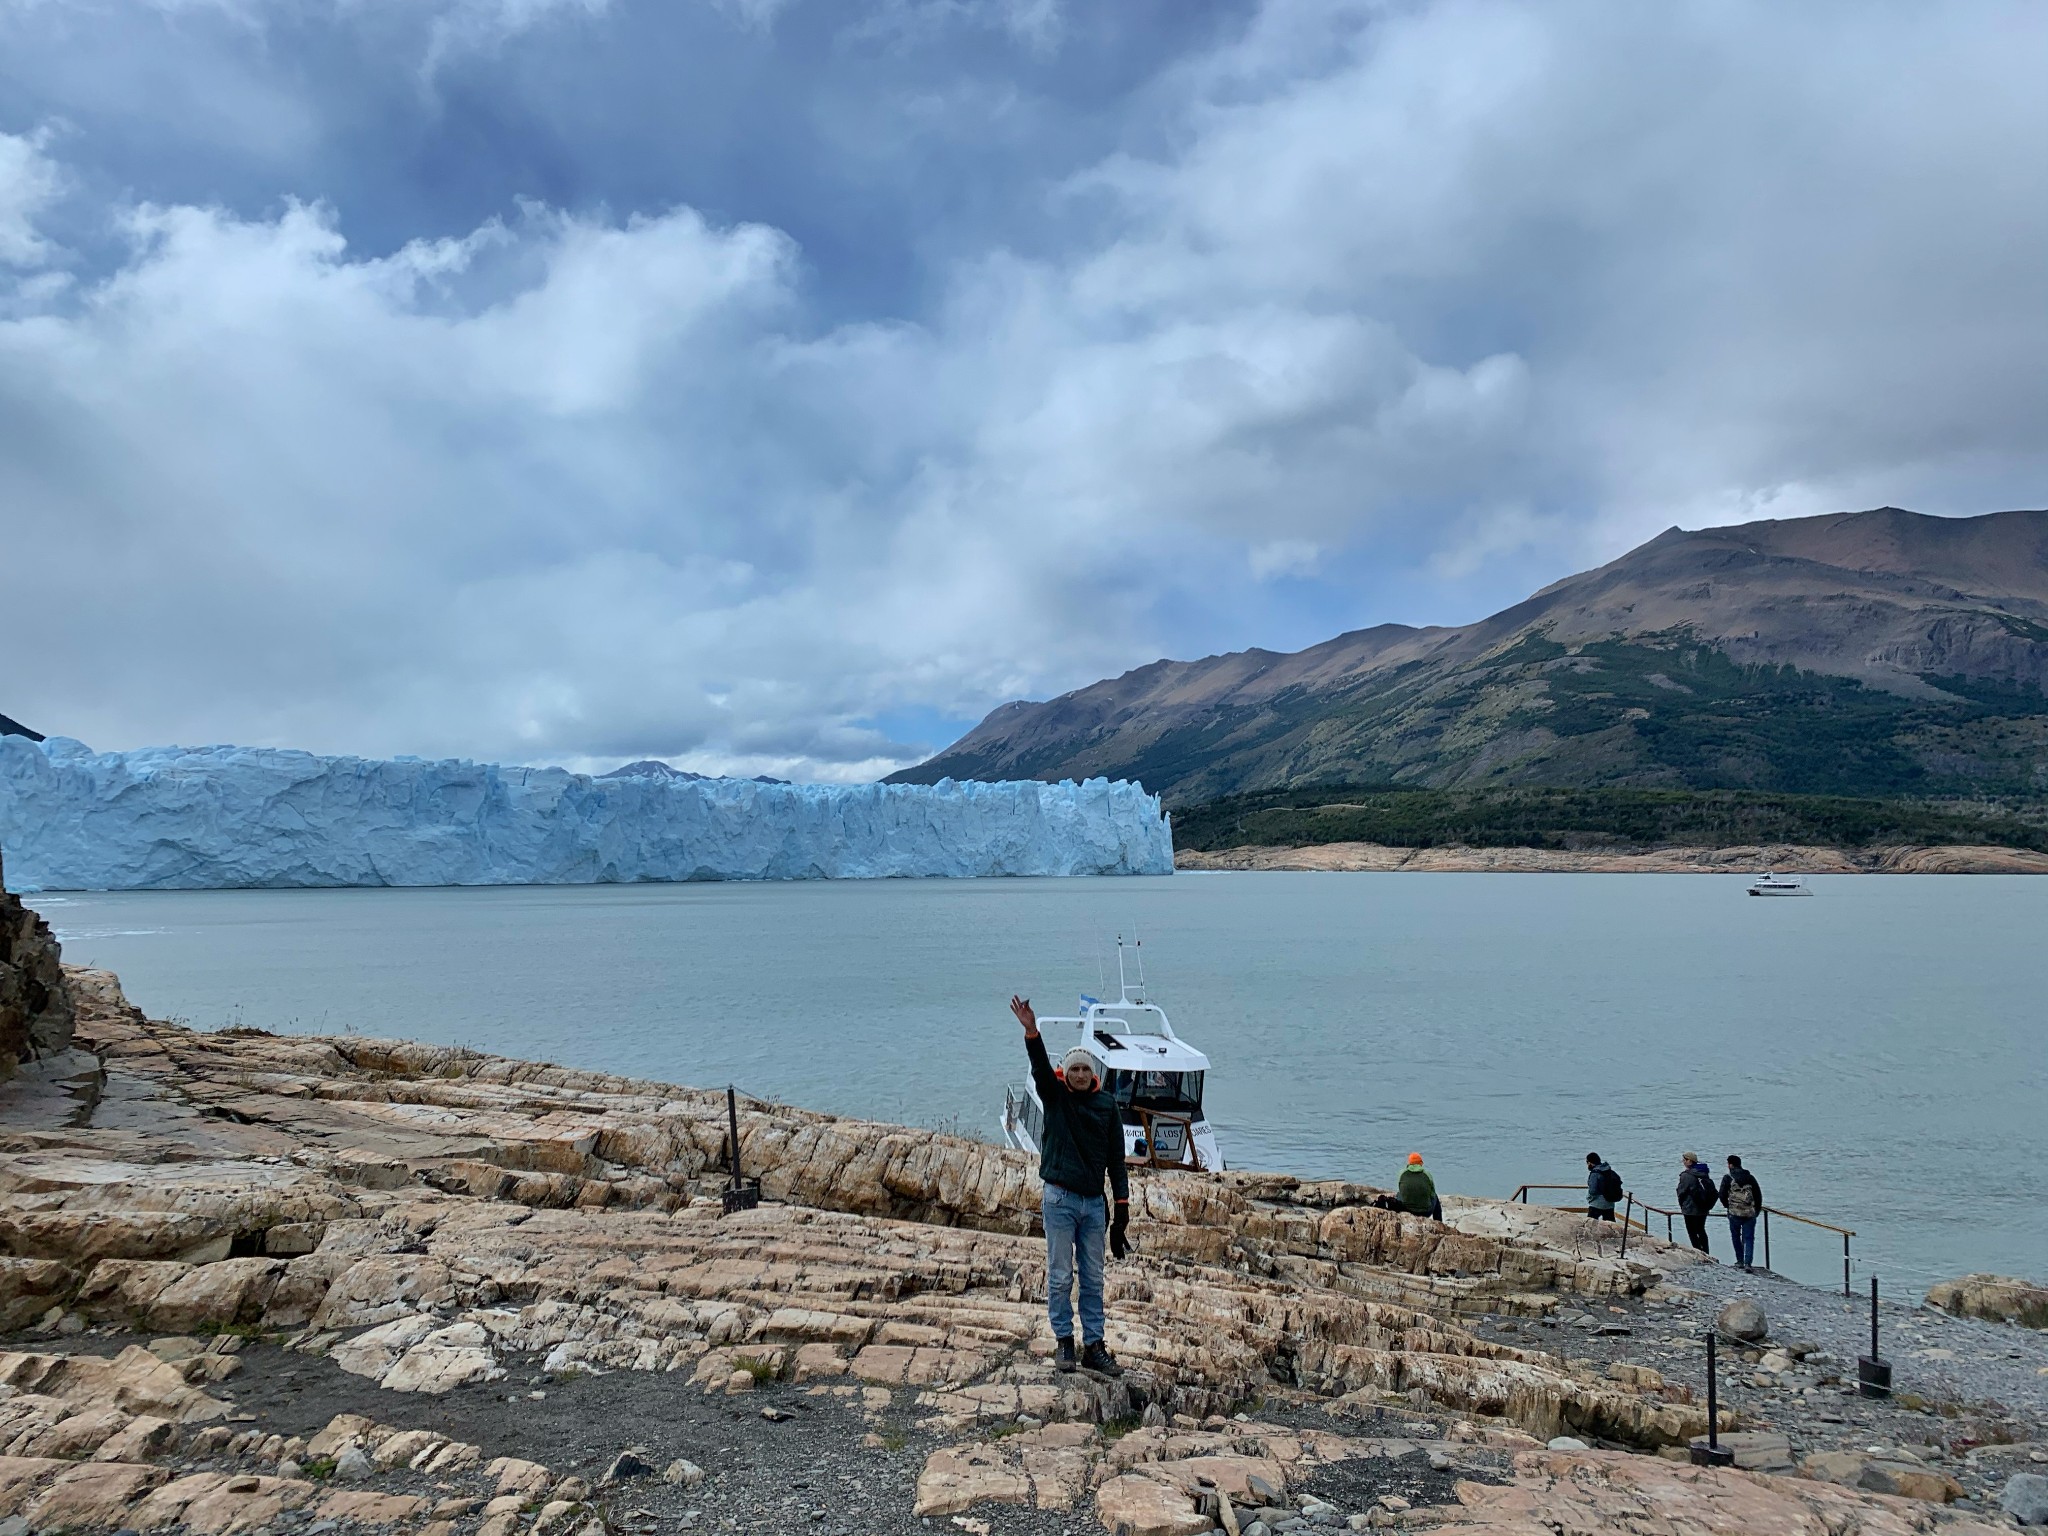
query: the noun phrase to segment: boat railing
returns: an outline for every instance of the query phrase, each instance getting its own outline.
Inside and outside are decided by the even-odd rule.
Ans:
[[[1843,1295],[1851,1295],[1852,1243],[1856,1231],[1800,1214],[1766,1205],[1760,1209],[1758,1218],[1763,1250],[1763,1269],[1771,1270],[1770,1218],[1774,1216],[1839,1235],[1842,1241]],[[1650,1217],[1661,1216],[1666,1223],[1666,1240],[1675,1242],[1676,1224],[1683,1220],[1683,1213],[1642,1200],[1625,1190],[1623,1206],[1615,1212],[1623,1233],[1622,1254],[1626,1253],[1627,1233],[1633,1228],[1651,1236]],[[1523,1184],[1509,1197],[1510,1201],[1528,1204],[1531,1191],[1584,1190],[1583,1184]],[[1549,1208],[1586,1212],[1588,1208],[1582,1203],[1567,1203]]]

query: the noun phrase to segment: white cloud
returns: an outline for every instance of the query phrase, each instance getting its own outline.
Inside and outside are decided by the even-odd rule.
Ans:
[[[1916,10],[1269,0],[1252,27],[1134,97],[1126,150],[1044,189],[1045,230],[1028,252],[992,241],[931,271],[929,310],[821,324],[806,254],[781,230],[674,208],[621,218],[530,205],[462,235],[362,258],[343,240],[349,212],[291,203],[263,218],[180,204],[107,209],[131,242],[110,268],[67,265],[48,231],[65,179],[33,142],[0,139],[0,258],[32,266],[0,308],[0,592],[35,645],[38,695],[1,704],[18,717],[115,745],[205,734],[318,747],[604,761],[637,754],[793,776],[870,774],[908,750],[868,722],[908,708],[967,714],[1166,654],[1215,650],[1218,624],[1260,622],[1273,578],[1330,583],[1328,632],[1387,616],[1335,587],[1346,569],[1475,595],[1504,580],[1532,587],[1664,526],[1891,501],[1959,512],[2033,500],[2048,464],[2048,202],[2033,194],[2048,133],[2048,13],[1987,4]],[[442,12],[530,26],[534,6]],[[987,12],[1060,24],[1057,7]]]
[[[37,219],[58,194],[60,179],[56,165],[44,154],[44,137],[0,134],[0,264],[18,268],[40,266],[51,254],[50,243],[38,233]]]

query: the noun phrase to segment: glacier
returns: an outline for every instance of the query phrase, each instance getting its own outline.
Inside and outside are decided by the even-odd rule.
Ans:
[[[1157,798],[1130,782],[944,782],[934,785],[786,785],[727,779],[595,778],[558,769],[412,759],[374,760],[226,746],[97,753],[75,740],[0,737],[0,849],[10,883],[19,891],[606,883],[691,880],[1167,874],[1173,867],[1171,829]]]

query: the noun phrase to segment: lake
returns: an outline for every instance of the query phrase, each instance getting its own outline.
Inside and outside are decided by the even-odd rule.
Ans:
[[[1409,1150],[1422,1151],[1443,1190],[1505,1196],[1524,1183],[1582,1182],[1585,1152],[1602,1151],[1639,1195],[1669,1206],[1681,1150],[1742,1155],[1774,1205],[1856,1230],[1857,1284],[1875,1270],[1893,1290],[1975,1270],[2048,1274],[2041,1133],[2048,1105],[2048,880],[2019,877],[1814,877],[1811,900],[1749,900],[1741,878],[1705,875],[1296,874],[1215,872],[1148,878],[71,894],[30,898],[56,925],[69,960],[113,968],[147,1012],[200,1025],[403,1036],[702,1086],[721,1085],[821,1109],[997,1137],[1003,1084],[1023,1076],[1023,1051],[1005,1000],[1019,990],[1050,1013],[1114,985],[1116,936],[1141,937],[1152,998],[1213,1062],[1207,1102],[1231,1164],[1392,1184]],[[1840,1239],[1777,1221],[1772,1254],[1781,1271],[1839,1285]]]

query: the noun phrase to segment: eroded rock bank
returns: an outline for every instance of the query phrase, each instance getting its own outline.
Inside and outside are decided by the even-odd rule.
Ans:
[[[1973,1528],[1946,1501],[1984,1486],[1931,1480],[1932,1499],[1670,1464],[1707,1425],[1694,1389],[1651,1367],[1576,1355],[1544,1329],[1569,1313],[1623,1334],[1682,1294],[1697,1257],[1639,1234],[1623,1258],[1615,1231],[1562,1212],[1454,1199],[1446,1226],[1376,1209],[1366,1187],[1258,1174],[1147,1174],[1134,1189],[1136,1256],[1109,1271],[1110,1341],[1128,1369],[1121,1382],[1051,1370],[1032,1166],[1020,1155],[972,1141],[750,1101],[740,1115],[740,1152],[766,1203],[728,1217],[717,1197],[730,1165],[722,1094],[406,1042],[192,1030],[142,1017],[103,971],[63,977],[97,1093],[9,1100],[0,1129],[0,1327],[27,1331],[0,1360],[0,1514],[36,1528],[295,1532],[343,1526],[513,1536],[705,1524],[723,1529],[920,1530],[926,1518],[973,1531],[1287,1529],[1332,1522],[1597,1530],[1870,1532]],[[552,1440],[535,1425],[549,1398],[582,1393],[592,1406]],[[666,1444],[677,1425],[698,1425],[708,1446]]]
[[[1174,864],[1181,870],[1266,870],[1277,871],[1577,873],[1696,873],[1755,874],[1769,871],[1809,874],[2048,874],[2048,853],[1992,846],[1910,846],[1852,849],[1798,845],[1666,848],[1639,852],[1575,851],[1531,848],[1399,847],[1366,843],[1332,843],[1293,847],[1250,846],[1207,851],[1177,849]]]

